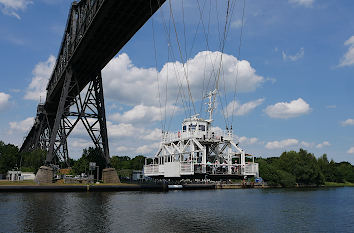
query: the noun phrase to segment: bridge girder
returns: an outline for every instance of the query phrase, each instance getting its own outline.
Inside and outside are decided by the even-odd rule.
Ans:
[[[46,164],[68,159],[68,137],[78,122],[82,122],[96,147],[100,148],[108,166],[109,163],[109,151],[103,92],[101,71],[106,65],[161,6],[166,0],[136,0],[132,1],[120,0],[81,0],[72,4],[70,11],[56,64],[47,86],[47,94],[45,103],[38,106],[36,121],[24,141],[20,151],[28,151],[38,148],[47,150]],[[87,85],[87,92],[84,99],[81,98],[81,93]],[[76,111],[70,111],[75,107]]]

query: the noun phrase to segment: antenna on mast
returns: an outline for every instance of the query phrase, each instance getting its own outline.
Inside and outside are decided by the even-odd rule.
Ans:
[[[215,109],[216,108],[215,103],[216,98],[215,96],[217,95],[218,91],[219,90],[215,89],[214,90],[209,92],[208,95],[207,95],[204,97],[209,99],[207,112],[209,113],[209,117],[208,121],[211,122],[213,121],[213,116],[212,118],[213,112]]]

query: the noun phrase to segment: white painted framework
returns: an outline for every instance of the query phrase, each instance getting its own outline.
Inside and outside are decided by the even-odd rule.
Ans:
[[[159,149],[152,159],[152,163],[148,164],[149,159],[145,159],[144,175],[150,177],[173,178],[193,177],[199,175],[221,176],[225,177],[244,176],[252,176],[259,177],[258,164],[254,162],[254,157],[245,153],[245,151],[238,146],[235,142],[232,130],[221,131],[211,126],[212,118],[212,113],[214,106],[216,91],[209,93],[208,111],[211,117],[207,120],[200,118],[196,115],[183,121],[181,130],[175,133],[165,132],[162,135],[162,140]]]

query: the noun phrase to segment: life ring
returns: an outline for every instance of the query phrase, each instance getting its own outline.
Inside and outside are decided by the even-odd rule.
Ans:
[[[181,135],[180,131],[178,131],[178,137],[182,136]]]

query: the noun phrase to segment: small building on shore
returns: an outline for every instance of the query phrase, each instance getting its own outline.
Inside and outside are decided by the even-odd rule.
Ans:
[[[8,181],[21,181],[34,180],[35,178],[35,174],[32,172],[27,172],[15,171],[11,170],[13,171],[8,171],[7,175],[6,177]]]
[[[133,170],[132,173],[132,181],[140,181],[144,180],[145,177],[142,170]]]

